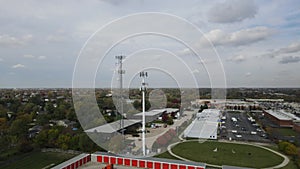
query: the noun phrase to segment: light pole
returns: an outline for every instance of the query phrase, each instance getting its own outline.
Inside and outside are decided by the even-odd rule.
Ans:
[[[140,76],[142,79],[142,84],[141,88],[142,94],[142,144],[143,156],[147,155],[146,154],[145,138],[145,131],[146,133],[145,126],[145,96],[146,86],[145,79],[148,75],[147,72],[142,71],[141,73],[140,71]]]

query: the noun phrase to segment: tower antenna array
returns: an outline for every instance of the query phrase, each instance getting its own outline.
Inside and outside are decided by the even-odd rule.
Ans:
[[[120,129],[122,132],[123,137],[124,135],[124,117],[125,113],[124,115],[123,98],[124,100],[123,95],[124,95],[123,92],[123,74],[125,74],[125,69],[124,71],[122,66],[123,62],[123,59],[125,59],[125,56],[121,55],[117,56],[114,57],[117,59],[118,70],[117,71],[119,75],[119,107],[120,111],[119,109],[121,116],[120,125]]]

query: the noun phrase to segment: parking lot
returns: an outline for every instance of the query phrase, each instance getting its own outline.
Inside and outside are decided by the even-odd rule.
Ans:
[[[227,112],[223,114],[223,117],[221,121],[220,134],[220,138],[223,139],[233,140],[244,141],[266,142],[269,142],[265,133],[255,121],[255,120],[250,118],[247,114],[246,112],[240,112],[236,111],[234,112]]]

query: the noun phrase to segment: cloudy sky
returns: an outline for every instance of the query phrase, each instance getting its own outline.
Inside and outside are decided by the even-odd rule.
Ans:
[[[209,1],[185,0],[179,1],[169,0],[165,1],[155,0],[151,1],[139,0],[85,0],[54,0],[50,1],[32,0],[23,1],[15,0],[6,1],[0,0],[0,87],[10,88],[17,87],[71,87],[73,74],[78,57],[90,60],[84,66],[88,69],[90,63],[94,61],[88,57],[107,50],[107,44],[121,32],[130,30],[137,31],[143,27],[159,27],[164,34],[177,34],[180,40],[191,41],[193,50],[201,51],[201,60],[192,52],[190,48],[167,36],[161,36],[145,34],[135,37],[128,38],[115,46],[108,52],[101,63],[97,63],[97,70],[94,74],[84,70],[80,70],[83,77],[87,74],[93,74],[96,87],[109,87],[114,81],[116,65],[115,55],[127,55],[124,62],[125,74],[125,85],[133,87],[138,78],[134,73],[146,68],[149,73],[149,86],[156,87],[168,87],[173,86],[194,87],[188,82],[195,80],[198,87],[210,87],[213,79],[214,83],[224,84],[228,87],[300,87],[300,2],[296,0],[261,0],[257,1],[247,0],[229,0]],[[151,20],[142,16],[138,19],[121,23],[117,29],[110,29],[110,32],[96,39],[91,38],[103,33],[102,28],[119,18],[146,12],[153,12],[180,18],[181,22],[173,25],[162,17]],[[195,34],[188,24],[196,26],[201,34]],[[89,38],[97,42],[97,48],[90,43]],[[83,78],[78,85],[84,86],[87,79]],[[219,83],[217,79],[226,80],[226,83]]]

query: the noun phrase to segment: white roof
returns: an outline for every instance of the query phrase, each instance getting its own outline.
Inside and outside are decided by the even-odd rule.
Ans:
[[[146,111],[145,114],[145,116],[155,116],[160,114],[164,112],[170,113],[173,112],[179,111],[179,109],[173,108],[167,108],[163,109],[155,109],[150,111]],[[142,111],[141,113],[138,113],[133,116],[141,116],[143,115]]]
[[[275,117],[280,120],[291,120],[300,121],[300,118],[294,115],[295,114],[287,113],[286,111],[282,110],[275,110],[277,111],[271,110],[266,110],[267,113]]]
[[[197,114],[196,119],[185,129],[184,134],[185,137],[199,138],[210,139],[217,139],[217,136],[218,122],[220,118],[220,110],[216,109],[206,109],[202,111],[204,112],[198,113]]]
[[[121,120],[116,121],[111,123],[109,123],[96,127],[86,130],[85,132],[93,132],[108,133],[112,133],[117,132],[117,131],[122,129],[120,123],[121,125]],[[126,119],[123,119],[123,124],[124,122],[123,128],[125,128],[132,125],[137,123],[141,123],[141,120],[135,120],[129,119],[131,120]]]

